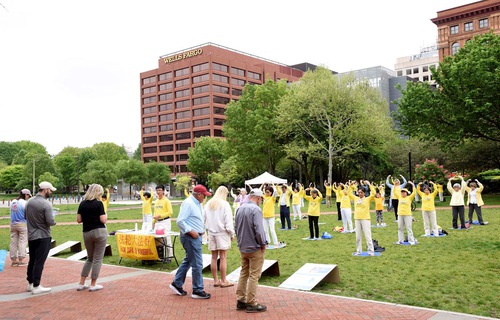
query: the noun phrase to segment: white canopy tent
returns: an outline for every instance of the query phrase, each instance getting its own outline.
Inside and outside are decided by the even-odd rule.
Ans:
[[[245,181],[245,184],[249,186],[256,185],[261,185],[264,183],[287,184],[287,180],[276,177],[267,172],[264,172],[264,173],[252,179],[248,180]]]

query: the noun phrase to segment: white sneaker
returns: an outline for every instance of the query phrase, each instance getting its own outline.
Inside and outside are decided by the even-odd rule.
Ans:
[[[33,283],[29,283],[26,289],[27,292],[32,292],[33,288]]]
[[[103,289],[103,286],[101,285],[96,285],[94,286],[90,286],[89,288],[89,292],[92,292],[97,291]]]
[[[37,286],[39,287],[33,287],[32,292],[33,295],[38,294],[47,293],[51,291],[51,288],[47,288],[42,286],[42,285]]]
[[[77,290],[78,291],[83,291],[89,288],[89,286],[84,284],[85,285],[78,285]]]

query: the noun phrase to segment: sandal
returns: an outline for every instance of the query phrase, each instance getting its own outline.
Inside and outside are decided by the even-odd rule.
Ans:
[[[226,283],[221,283],[220,286],[222,288],[230,287],[234,286],[234,283],[228,282],[224,282]]]
[[[221,281],[216,282],[218,283],[214,283],[214,287],[218,287],[221,286]]]

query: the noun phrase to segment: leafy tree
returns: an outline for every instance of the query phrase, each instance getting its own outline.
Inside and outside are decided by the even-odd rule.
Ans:
[[[26,155],[25,159],[25,163],[23,169],[23,174],[21,179],[16,186],[16,189],[20,189],[25,188],[32,189],[29,187],[34,184],[35,190],[38,184],[42,181],[39,177],[43,174],[48,173],[56,177],[58,176],[56,168],[51,157],[47,153],[43,154],[30,154],[32,153]]]
[[[60,179],[51,173],[49,172],[45,172],[39,176],[39,182],[45,181],[49,182],[55,187],[58,189],[57,192],[61,192],[61,190],[64,186],[61,183]],[[35,186],[35,192],[38,190],[38,186]]]
[[[228,147],[232,154],[237,156],[238,166],[245,169],[249,175],[259,174],[266,170],[275,175],[276,164],[285,156],[282,146],[282,141],[278,135],[277,126],[278,113],[276,108],[282,98],[286,93],[287,84],[285,80],[281,80],[277,82],[268,79],[263,85],[246,85],[243,92],[238,101],[233,101],[228,104],[226,109],[226,113],[227,118],[223,128],[224,135],[227,139]]]
[[[187,168],[196,176],[199,181],[203,182],[207,181],[208,175],[218,170],[225,159],[224,150],[227,141],[217,137],[202,137],[197,139],[194,148],[189,148],[188,157]]]
[[[426,140],[441,139],[450,146],[454,146],[465,139],[479,140],[489,140],[500,142],[500,92],[499,88],[500,78],[500,35],[489,33],[475,37],[453,56],[446,57],[439,65],[438,69],[431,68],[432,75],[438,86],[437,91],[427,83],[409,83],[398,102],[399,112],[396,117],[401,124],[401,130],[404,134],[414,136]]]
[[[24,150],[24,155],[29,153],[34,154],[47,154],[46,148],[42,145],[38,143],[33,142],[24,140],[21,141],[11,142],[0,141],[0,159],[6,163],[10,165],[11,164],[25,164],[23,161],[19,162],[19,157],[17,163],[13,163],[13,160],[20,151]]]
[[[91,148],[95,154],[95,160],[101,160],[105,161],[109,163],[116,164],[120,160],[127,160],[128,158],[125,148],[123,146],[119,146],[114,143],[105,142],[101,143],[94,144]]]
[[[116,167],[118,179],[119,177],[129,184],[129,194],[132,195],[132,185],[141,185],[147,180],[148,176],[148,171],[146,167],[143,162],[135,159],[128,160],[121,160],[117,163]]]
[[[443,165],[439,165],[435,159],[426,159],[423,164],[417,164],[415,170],[415,176],[416,176],[414,180],[419,181],[432,181],[436,183],[444,184],[449,174],[448,170],[444,169]]]
[[[21,165],[11,165],[13,166],[8,166],[0,170],[0,186],[4,189],[14,189],[19,181],[20,181],[23,173],[23,166]]]
[[[93,160],[87,164],[86,171],[82,174],[81,178],[83,183],[88,185],[96,183],[102,185],[105,189],[109,186],[115,185],[117,181],[117,175],[115,166],[110,164],[107,160]]]
[[[150,162],[146,164],[146,166],[148,174],[148,178],[149,182],[152,182],[158,185],[158,184],[162,184],[166,185],[166,184],[170,183],[171,179],[170,178],[170,168],[164,163]]]
[[[141,144],[139,144],[135,151],[134,150],[133,156],[132,158],[136,160],[142,160],[141,157]]]
[[[190,176],[186,175],[177,175],[175,180],[174,183],[175,189],[181,191],[181,192],[185,189],[189,190],[191,187],[192,183],[192,179]]]
[[[338,78],[329,70],[319,66],[316,70],[306,72],[299,82],[293,84],[289,94],[283,98],[278,108],[280,133],[291,136],[292,145],[295,149],[293,153],[286,149],[289,157],[299,161],[296,155],[313,155],[317,158],[328,160],[328,181],[332,183],[332,170],[335,159],[344,159],[367,146],[374,148],[382,144],[384,134],[391,129],[391,123],[388,116],[387,103],[376,89],[369,87],[367,83],[357,81],[353,75]]]

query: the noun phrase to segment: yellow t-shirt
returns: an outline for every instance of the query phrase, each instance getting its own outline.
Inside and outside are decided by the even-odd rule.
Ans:
[[[321,193],[318,190],[318,195],[317,197],[313,199],[313,197],[311,196],[304,195],[304,199],[306,199],[309,203],[308,209],[308,213],[307,214],[311,216],[320,216],[320,205],[323,198]]]
[[[140,193],[140,197],[142,201],[142,214],[145,215],[151,215],[152,213],[153,194],[152,189],[151,191],[151,195],[148,200],[143,195],[143,190],[141,189]]]
[[[416,188],[418,193],[420,196],[422,200],[422,206],[421,210],[424,211],[434,211],[435,209],[435,204],[434,199],[437,193],[438,193],[438,189],[435,184],[434,187],[434,191],[428,195],[425,194],[425,192],[422,192],[419,187]]]
[[[374,198],[375,206],[375,210],[382,211],[383,209],[383,205],[384,199],[382,196],[378,198],[376,197]]]
[[[325,186],[326,196],[331,196],[332,194],[332,186]]]
[[[263,217],[266,218],[273,218],[275,215],[275,209],[276,197],[274,196],[265,196],[264,194],[263,209]]]
[[[351,198],[354,202],[354,219],[357,220],[370,220],[370,203],[373,199],[374,197],[375,191],[372,187],[371,190],[370,196],[362,198],[362,199],[359,197],[350,192],[349,194],[350,200]]]
[[[105,213],[107,213],[108,209],[108,206],[110,202],[110,194],[108,190],[107,191],[107,188],[105,192],[107,196],[106,199],[101,198],[101,200],[103,204]]]
[[[302,187],[299,188],[301,189],[297,192],[293,192],[292,197],[292,205],[299,205],[300,203],[300,199],[303,197],[304,191]]]
[[[162,199],[157,198],[154,202],[154,216],[160,215],[162,220],[163,219],[164,219],[172,216],[173,212],[172,206],[170,201],[169,200],[165,195]]]
[[[398,211],[398,215],[405,216],[410,216],[412,215],[411,210],[411,204],[414,198],[415,198],[416,192],[413,192],[413,193],[403,198],[400,193],[395,195],[399,201]]]

